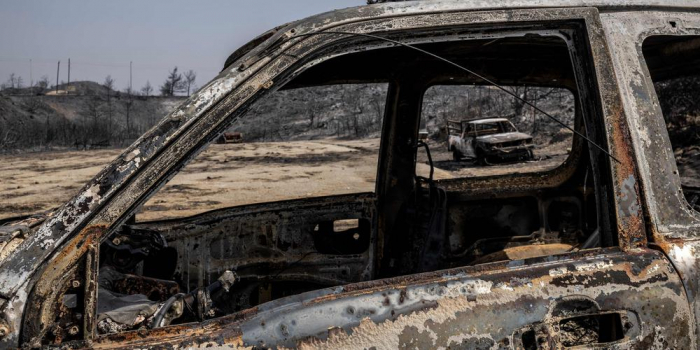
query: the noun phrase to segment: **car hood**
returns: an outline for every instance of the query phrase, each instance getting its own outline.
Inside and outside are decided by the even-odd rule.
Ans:
[[[533,137],[528,134],[523,133],[519,132],[512,132],[508,133],[494,134],[491,135],[479,136],[475,139],[479,142],[492,144],[505,142],[523,140],[530,139]]]

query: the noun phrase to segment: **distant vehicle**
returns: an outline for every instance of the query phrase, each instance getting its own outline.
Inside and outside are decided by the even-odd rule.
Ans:
[[[423,140],[423,141],[428,139],[429,138],[429,134],[428,131],[424,130],[420,130],[422,131],[419,131],[419,140]]]
[[[485,165],[497,160],[531,160],[533,156],[533,147],[532,136],[518,131],[516,127],[506,118],[488,118],[463,121],[447,120],[448,142],[448,150],[452,152],[454,161],[459,161],[466,158],[475,160],[478,164]]]
[[[218,139],[217,137],[217,142],[218,144],[239,143],[243,142],[243,135],[239,132],[224,132]]]

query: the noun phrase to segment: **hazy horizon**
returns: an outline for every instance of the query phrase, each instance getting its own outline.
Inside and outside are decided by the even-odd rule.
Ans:
[[[102,83],[109,74],[115,81],[115,89],[122,90],[129,84],[129,61],[133,62],[133,88],[138,91],[149,80],[156,92],[172,68],[177,66],[180,71],[193,70],[197,73],[196,86],[202,86],[217,75],[230,53],[259,34],[278,25],[319,13],[335,9],[363,5],[365,0],[299,0],[282,2],[271,0],[204,1],[200,2],[178,1],[154,1],[142,2],[134,0],[111,2],[76,0],[58,2],[47,0],[22,2],[3,0],[0,12],[0,29],[5,34],[0,37],[0,83],[6,83],[11,73],[21,76],[26,86],[46,75],[52,85],[56,83],[57,62],[61,60],[59,83],[68,79],[68,58],[71,60],[70,81],[88,80]]]

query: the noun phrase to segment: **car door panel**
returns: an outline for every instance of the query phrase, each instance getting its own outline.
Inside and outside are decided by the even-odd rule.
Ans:
[[[317,336],[325,329],[336,327],[345,331],[329,332],[327,339],[308,339],[303,342],[318,347],[338,348],[343,347],[424,348],[446,347],[469,348],[514,348],[520,341],[514,334],[543,326],[545,331],[536,331],[539,348],[556,348],[565,341],[556,321],[577,315],[632,310],[635,317],[627,317],[625,325],[630,336],[617,340],[618,345],[631,347],[644,343],[661,345],[664,340],[672,340],[671,346],[684,349],[687,340],[679,336],[689,330],[689,312],[682,287],[674,271],[662,255],[654,252],[632,256],[620,253],[598,254],[581,259],[516,267],[520,263],[512,262],[503,269],[478,273],[457,270],[412,277],[380,282],[390,285],[368,293],[362,290],[336,300],[292,308],[288,314],[280,310],[271,310],[268,318],[263,311],[257,317],[266,327],[242,328],[244,343],[295,345],[294,341],[309,336]],[[294,328],[293,323],[305,318],[327,320],[313,335],[305,325]],[[680,320],[675,327],[650,327],[665,324],[671,318]],[[284,336],[288,333],[295,334],[294,338]],[[410,280],[421,277],[421,282]],[[651,305],[661,301],[664,305]],[[288,328],[287,332],[275,331]]]
[[[681,283],[674,269],[665,257],[656,251],[642,250],[634,254],[626,254],[614,248],[567,255],[457,269],[362,283],[311,292],[270,302],[247,312],[208,322],[192,329],[175,328],[168,332],[170,339],[163,337],[164,330],[109,336],[97,339],[96,345],[122,347],[159,345],[198,346],[235,346],[341,348],[375,348],[380,349],[413,348],[524,349],[534,345],[538,349],[563,348],[565,344],[587,348],[689,348],[691,340],[685,335],[692,331],[692,318]],[[615,318],[619,334],[610,335],[603,320]],[[600,322],[577,322],[577,319],[598,317]]]
[[[613,62],[618,73],[617,79],[621,94],[626,103],[625,107],[629,122],[633,142],[638,149],[636,156],[640,165],[640,181],[645,189],[644,197],[650,229],[654,244],[667,255],[683,279],[687,295],[695,316],[693,336],[697,337],[700,331],[700,285],[697,277],[700,272],[700,215],[689,206],[683,197],[684,192],[666,122],[643,48],[645,41],[654,36],[664,35],[680,38],[700,35],[700,16],[696,13],[657,10],[643,13],[606,13],[602,20],[614,58]],[[673,60],[680,62],[689,57],[677,53]]]

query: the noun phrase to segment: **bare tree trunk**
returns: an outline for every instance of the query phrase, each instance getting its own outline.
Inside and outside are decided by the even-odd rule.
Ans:
[[[46,116],[46,121],[45,125],[46,129],[45,144],[45,145],[47,148],[50,141],[50,128],[49,119],[49,115]]]

